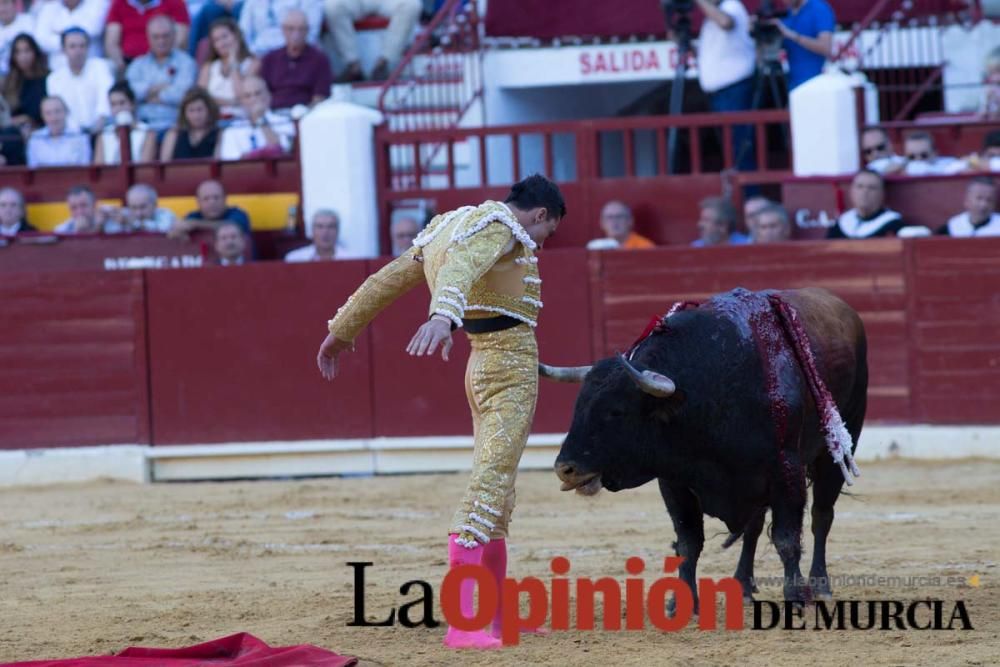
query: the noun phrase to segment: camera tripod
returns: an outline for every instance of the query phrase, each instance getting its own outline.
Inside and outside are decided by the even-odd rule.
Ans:
[[[757,69],[754,92],[751,106],[751,110],[760,110],[763,104],[765,91],[769,92],[773,105],[777,108],[785,108],[787,104],[787,95],[783,94],[787,89],[787,80],[780,59],[776,58],[762,58]],[[753,138],[749,137],[743,141],[735,157],[734,165],[739,165],[748,152],[753,150]],[[790,149],[790,140],[787,127],[782,126],[782,149],[787,153]]]

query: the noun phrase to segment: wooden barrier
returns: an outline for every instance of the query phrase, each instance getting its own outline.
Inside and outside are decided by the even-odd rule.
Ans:
[[[319,378],[314,359],[327,319],[378,262],[348,261],[294,266],[271,263],[172,271],[6,273],[0,291],[11,324],[0,329],[0,449],[127,443],[178,444],[462,434],[471,430],[461,381],[467,346],[460,334],[450,363],[406,356],[404,345],[426,314],[426,289],[418,288],[390,308],[358,339],[356,351],[343,357],[343,376],[330,385]],[[931,239],[785,243],[762,247],[667,248],[628,252],[544,251],[541,263],[545,307],[538,332],[542,359],[559,365],[582,364],[628,347],[653,314],[662,314],[676,300],[699,299],[740,285],[750,289],[826,286],[859,310],[868,331],[871,375],[869,422],[1000,424],[1000,348],[994,334],[1000,324],[1000,239]],[[568,427],[576,388],[543,384],[534,431],[559,432]]]

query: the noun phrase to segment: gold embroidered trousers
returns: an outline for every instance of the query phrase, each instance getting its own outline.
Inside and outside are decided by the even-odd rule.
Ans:
[[[530,429],[536,405],[538,382],[538,355],[534,330],[524,323],[502,331],[468,335],[471,348],[465,379],[466,391],[473,419],[475,445],[472,472],[462,503],[453,518],[449,532],[459,536],[458,541],[468,547],[487,543],[491,538],[505,538],[516,498],[514,488],[517,469]]]

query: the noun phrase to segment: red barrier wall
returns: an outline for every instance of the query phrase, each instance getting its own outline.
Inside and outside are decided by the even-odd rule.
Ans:
[[[150,370],[153,414],[152,443],[160,444],[368,437],[373,435],[368,336],[358,337],[356,353],[344,355],[341,380],[330,385],[320,378],[315,359],[328,320],[366,274],[366,262],[354,261],[307,265],[253,264],[236,269],[215,267],[186,271],[147,272]]]
[[[468,343],[458,334],[452,362],[406,356],[404,346],[426,314],[426,288],[420,287],[387,310],[357,342],[357,351],[343,356],[343,375],[331,385],[320,380],[314,356],[329,317],[378,263],[357,261],[306,265],[256,264],[238,268],[214,267],[181,271],[6,273],[0,287],[8,314],[0,331],[0,448],[132,443],[164,444],[462,434],[471,431],[461,379]],[[935,239],[794,243],[760,247],[668,248],[631,252],[544,251],[542,259],[544,309],[538,334],[543,361],[560,365],[582,364],[628,346],[653,314],[662,314],[675,300],[699,299],[739,285],[752,289],[824,285],[860,311],[868,332],[871,373],[870,421],[946,423],[1000,423],[1000,346],[994,334],[1000,326],[1000,239]],[[534,432],[560,432],[568,426],[576,387],[543,383]]]
[[[910,349],[913,420],[939,423],[1000,422],[1000,302],[1000,242],[982,243],[983,239],[941,239],[929,242],[907,244],[908,301],[909,321],[908,342]]]
[[[149,443],[149,398],[147,380],[143,276],[141,272],[90,272],[45,272],[6,274],[0,282],[0,298],[4,311],[0,335],[0,449],[109,444]]]

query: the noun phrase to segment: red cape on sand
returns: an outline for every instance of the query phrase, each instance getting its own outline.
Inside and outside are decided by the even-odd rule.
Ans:
[[[303,645],[287,647],[271,647],[261,640],[247,633],[240,633],[189,647],[174,649],[131,647],[114,656],[95,656],[80,658],[9,663],[0,663],[0,667],[100,667],[106,665],[113,667],[207,667],[211,666],[238,667],[353,667],[359,661],[355,657],[339,655],[325,649],[310,645]]]

